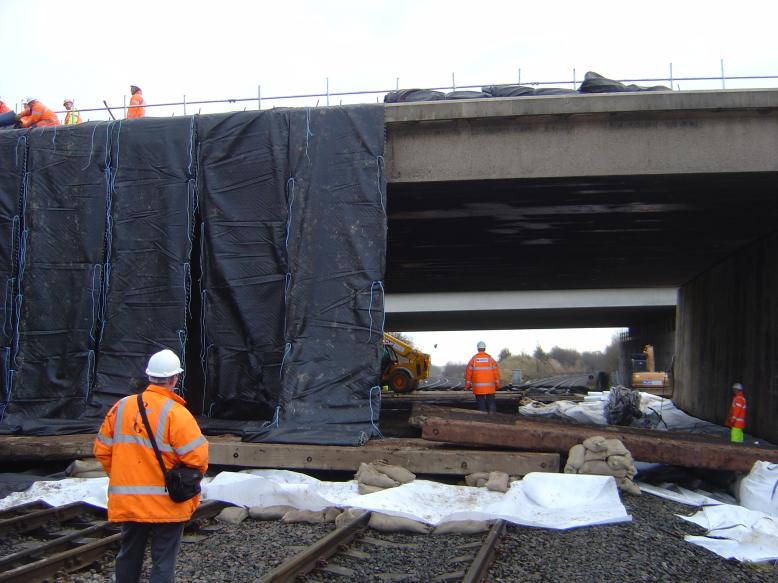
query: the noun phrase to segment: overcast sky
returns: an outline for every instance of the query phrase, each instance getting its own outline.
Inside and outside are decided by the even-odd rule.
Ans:
[[[520,68],[522,81],[570,81],[590,70],[615,79],[668,78],[671,62],[674,78],[720,76],[722,58],[727,76],[778,75],[778,43],[774,42],[778,3],[770,1],[706,2],[656,0],[648,2],[557,0],[553,2],[424,0],[240,2],[227,0],[138,2],[102,0],[71,0],[59,3],[36,0],[0,0],[0,53],[3,57],[0,97],[13,107],[25,96],[35,97],[57,110],[65,97],[74,97],[79,108],[122,104],[131,83],[141,86],[148,103],[218,99],[256,97],[258,84],[264,97],[325,92],[328,77],[330,92],[393,89],[398,81],[401,88],[450,86],[453,72],[458,86],[517,82]],[[594,331],[506,332],[414,335],[437,363],[468,359],[476,342],[482,338],[496,354],[504,346],[515,352],[532,351],[537,343],[547,350],[554,345],[582,350],[601,350],[609,343],[614,329]],[[188,107],[188,113],[205,113],[257,107],[256,102]],[[674,90],[721,88],[721,82],[676,81]],[[324,97],[281,101],[264,100],[262,105],[325,105]],[[727,87],[778,87],[776,80],[727,81]],[[183,115],[181,106],[148,110],[148,115]],[[376,101],[376,95],[342,98],[344,103]],[[84,113],[86,119],[107,119],[106,112]]]

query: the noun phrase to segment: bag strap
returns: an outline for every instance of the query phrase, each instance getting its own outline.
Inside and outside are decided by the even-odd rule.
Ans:
[[[167,472],[161,454],[157,445],[155,437],[151,429],[146,412],[142,397],[142,392],[137,394],[138,408],[148,435],[156,457],[162,471],[163,477],[167,479]]]

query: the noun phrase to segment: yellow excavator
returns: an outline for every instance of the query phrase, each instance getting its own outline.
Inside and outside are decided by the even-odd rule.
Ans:
[[[646,345],[640,355],[633,355],[632,359],[632,366],[631,385],[633,389],[654,388],[668,388],[670,384],[668,372],[656,371],[654,349],[652,345]]]
[[[383,337],[384,349],[382,364],[381,386],[387,386],[397,393],[406,393],[415,390],[421,380],[428,378],[430,371],[430,355],[422,352],[400,339],[385,332]]]

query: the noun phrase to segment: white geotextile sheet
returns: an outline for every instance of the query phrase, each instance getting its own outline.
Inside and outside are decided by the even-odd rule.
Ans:
[[[243,472],[223,472],[203,485],[203,499],[218,500],[246,507],[286,505],[305,510],[318,510],[333,506],[360,508],[413,519],[434,525],[456,520],[475,519],[484,520],[501,518],[519,525],[561,529],[628,521],[632,519],[621,502],[615,482],[612,477],[532,472],[516,483],[504,494],[481,488],[448,485],[430,481],[420,480],[371,494],[358,495],[356,481],[342,482],[324,482],[303,474],[282,470],[251,470]],[[0,508],[35,500],[44,500],[53,506],[81,500],[105,508],[107,478],[83,479],[72,478],[54,482],[37,482],[26,492],[12,494],[0,501]]]
[[[586,401],[578,402],[562,400],[546,404],[536,402],[518,407],[521,415],[548,417],[555,416],[570,419],[577,422],[601,425],[607,425],[605,410],[610,395],[610,391],[591,393],[584,397]],[[640,408],[645,415],[661,415],[661,421],[654,429],[665,430],[728,434],[729,429],[691,416],[676,407],[673,401],[645,392],[640,392],[641,399]]]
[[[726,559],[734,559],[746,562],[760,562],[778,559],[778,517],[772,516],[760,511],[750,510],[741,506],[722,503],[704,493],[692,491],[676,485],[667,488],[638,483],[643,492],[659,496],[676,502],[693,506],[703,506],[700,511],[690,517],[677,515],[681,519],[697,524],[708,531],[705,536],[685,536],[686,541],[707,549]]]
[[[740,561],[755,562],[778,560],[778,522],[776,518],[759,511],[749,510],[740,506],[721,504],[716,506],[707,506],[691,517],[677,515],[681,518],[705,528],[708,532],[706,536],[686,536],[685,540],[705,548],[727,559],[735,559]]]

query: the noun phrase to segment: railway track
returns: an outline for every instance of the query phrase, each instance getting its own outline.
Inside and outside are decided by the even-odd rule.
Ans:
[[[363,563],[375,554],[397,554],[401,561],[409,549],[424,553],[423,543],[434,541],[437,554],[441,546],[440,541],[446,535],[416,535],[417,543],[398,542],[390,538],[368,534],[367,527],[371,513],[367,513],[330,533],[275,568],[261,579],[259,583],[281,583],[301,579],[307,581],[352,580],[364,580],[364,574],[347,565],[351,562]],[[444,545],[450,556],[447,562],[458,566],[455,570],[432,574],[428,573],[424,580],[452,582],[479,583],[485,579],[494,557],[496,547],[505,529],[505,522],[501,520],[494,523],[487,535],[478,540],[460,544]],[[412,573],[392,571],[379,572],[373,568],[370,573],[370,579],[390,582],[415,581],[419,578]]]
[[[34,583],[51,580],[59,573],[78,571],[96,562],[108,551],[118,546],[120,534],[118,525],[105,521],[105,511],[81,502],[77,502],[57,507],[49,507],[41,503],[30,503],[6,509],[0,513],[0,539],[21,535],[34,535],[36,541],[27,541],[19,545],[17,550],[0,558],[0,583]],[[216,516],[226,505],[216,502],[205,502],[198,507],[191,519],[190,526],[198,521]]]

